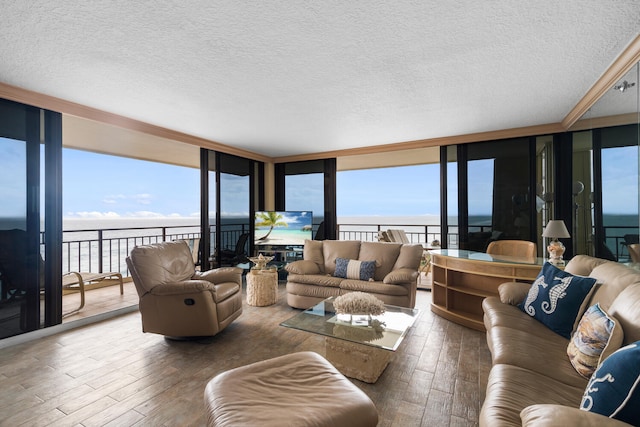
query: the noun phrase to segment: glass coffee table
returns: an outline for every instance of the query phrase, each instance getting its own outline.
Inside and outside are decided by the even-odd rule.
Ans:
[[[336,314],[333,305],[333,296],[281,323],[281,326],[292,328],[325,336],[326,358],[341,372],[346,376],[370,383],[375,383],[386,367],[392,354],[399,346],[409,329],[414,323],[420,310],[389,305],[385,305],[386,312],[377,316],[362,316],[340,315]]]

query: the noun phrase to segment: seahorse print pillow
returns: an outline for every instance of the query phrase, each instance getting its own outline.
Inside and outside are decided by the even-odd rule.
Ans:
[[[578,319],[582,316],[587,304],[588,298],[593,290],[597,279],[573,275],[562,270],[547,262],[532,285],[525,300],[519,306],[523,311],[533,317],[558,334],[570,340],[570,338]]]
[[[580,409],[596,413],[625,422],[631,425],[640,426],[640,341],[637,341],[618,350],[605,359],[592,376],[586,388],[581,402]]]

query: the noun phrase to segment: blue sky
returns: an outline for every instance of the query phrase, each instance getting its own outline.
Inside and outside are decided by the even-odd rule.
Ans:
[[[79,218],[152,217],[164,216],[199,217],[200,191],[199,169],[183,167],[68,149],[63,149],[63,213],[65,217]]]

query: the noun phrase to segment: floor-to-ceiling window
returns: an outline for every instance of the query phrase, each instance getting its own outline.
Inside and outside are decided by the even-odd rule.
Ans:
[[[61,319],[61,286],[57,261],[61,230],[59,205],[56,201],[59,184],[61,138],[60,115],[33,107],[8,101],[0,100],[0,200],[0,303],[0,339],[59,323]]]
[[[256,161],[223,153],[203,150],[203,162],[201,166],[205,171],[205,181],[202,186],[203,192],[202,204],[205,208],[207,220],[203,222],[203,226],[210,230],[208,237],[208,251],[204,252],[205,256],[210,256],[214,265],[236,265],[240,263],[246,263],[246,256],[252,255],[253,217],[256,205],[261,196],[256,182],[262,182],[260,168]]]
[[[354,234],[366,238],[374,238],[377,231],[370,226],[377,226],[381,231],[398,228],[403,229],[411,240],[417,243],[429,243],[440,239],[440,198],[439,187],[440,165],[436,163],[430,164],[346,170],[338,171],[337,176],[337,210],[338,220],[345,238],[349,237],[348,230],[353,230]],[[361,227],[362,231],[371,230],[371,234],[356,234],[359,225],[369,227]]]
[[[335,187],[335,159],[318,160],[286,163],[276,164],[276,186],[275,198],[276,211],[313,211],[313,234],[319,238],[335,238],[335,227],[336,221],[335,202],[336,198]]]
[[[459,234],[459,248],[484,252],[490,240],[511,239],[532,240],[532,221],[531,216],[532,208],[531,143],[530,139],[518,139],[475,143],[458,146],[456,153],[457,168],[453,168],[452,161],[447,159],[447,180],[450,185],[453,179],[452,174],[457,172],[457,191],[455,195],[448,189],[448,204],[453,203],[453,198],[457,197],[457,212],[448,212],[448,222],[453,222],[453,217],[458,216]],[[449,241],[453,240],[449,230]]]

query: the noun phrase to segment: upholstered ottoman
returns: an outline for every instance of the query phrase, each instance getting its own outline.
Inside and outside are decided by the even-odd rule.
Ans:
[[[298,352],[230,370],[217,375],[207,384],[204,395],[208,426],[326,426],[337,427],[342,426],[355,427],[376,426],[378,421],[378,413],[373,403],[366,394],[345,377],[325,359],[316,353],[310,352]]]

